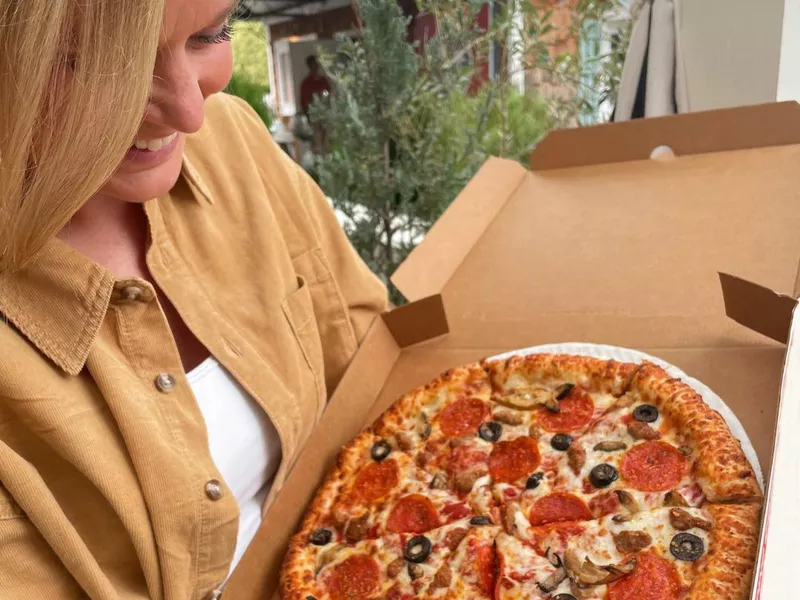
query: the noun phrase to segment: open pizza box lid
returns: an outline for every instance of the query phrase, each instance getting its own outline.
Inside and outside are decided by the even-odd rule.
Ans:
[[[800,436],[781,430],[800,421],[800,352],[793,344],[800,334],[789,335],[798,287],[800,242],[800,105],[783,103],[561,131],[547,137],[532,155],[530,172],[511,161],[490,158],[392,278],[411,303],[387,314],[374,324],[329,403],[328,408],[223,594],[236,600],[273,597],[285,547],[339,449],[403,393],[432,379],[445,369],[508,350],[555,342],[593,342],[637,349],[666,360],[708,385],[733,409],[750,437],[769,485],[765,537],[770,547],[758,557],[761,598],[775,597],[788,583],[795,549],[791,528],[779,524],[797,522],[800,473],[795,465]],[[651,158],[654,149],[667,145],[675,155]]]

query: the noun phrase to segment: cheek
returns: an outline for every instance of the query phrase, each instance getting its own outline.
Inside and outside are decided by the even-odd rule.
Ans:
[[[199,81],[200,87],[204,96],[208,96],[221,91],[225,88],[231,77],[233,69],[232,49],[230,43],[225,43],[214,49],[214,51],[205,63]]]

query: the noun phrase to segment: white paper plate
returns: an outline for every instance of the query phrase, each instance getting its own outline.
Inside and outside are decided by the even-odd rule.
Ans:
[[[740,440],[746,456],[750,462],[762,490],[764,489],[763,477],[756,452],[745,430],[732,410],[726,405],[722,399],[707,386],[698,380],[689,376],[678,368],[661,359],[636,350],[620,347],[587,343],[558,343],[531,347],[508,352],[492,357],[491,360],[505,359],[515,355],[524,355],[545,353],[578,355],[604,359],[613,359],[621,362],[638,363],[644,361],[649,361],[662,367],[672,376],[680,379],[700,394],[706,403],[723,417],[733,434]]]

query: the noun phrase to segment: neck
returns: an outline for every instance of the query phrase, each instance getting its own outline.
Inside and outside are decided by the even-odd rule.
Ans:
[[[142,205],[123,201],[107,196],[97,195],[84,204],[57,236],[73,248],[95,262],[109,269],[118,276],[143,276],[147,273],[144,259],[147,247],[148,230],[146,218]]]

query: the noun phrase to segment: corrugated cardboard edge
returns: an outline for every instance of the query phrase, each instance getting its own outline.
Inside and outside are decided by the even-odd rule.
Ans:
[[[340,448],[357,435],[364,425],[363,418],[369,414],[403,348],[448,333],[448,324],[441,296],[437,294],[386,313],[373,323],[326,407],[325,412],[311,439],[293,467],[283,487],[269,511],[262,527],[269,526],[269,533],[260,529],[225,587],[224,597],[236,600],[240,598],[269,598],[277,594],[280,570],[288,541],[299,525],[307,505],[331,467]]]
[[[800,474],[797,467],[797,456],[800,451],[800,440],[797,435],[797,425],[800,420],[800,383],[797,376],[800,371],[800,347],[797,340],[800,335],[800,322],[795,311],[791,326],[781,388],[781,401],[779,405],[773,453],[773,464],[767,488],[760,539],[759,557],[756,566],[752,597],[756,600],[767,600],[779,596],[794,585],[796,574],[796,537],[794,527],[800,518],[800,506],[797,501],[800,491]]]
[[[676,156],[796,144],[800,143],[800,105],[795,102],[776,103],[684,114],[658,118],[639,119],[626,122],[554,131],[546,136],[531,155],[530,166],[535,171],[571,167],[605,164],[648,159],[657,146],[669,146]]]
[[[490,158],[436,222],[419,245],[410,254],[391,277],[391,281],[410,302],[440,293],[469,252],[527,175],[526,169],[518,163],[507,159]]]
[[[787,343],[791,326],[793,314],[797,302],[795,298],[777,293],[770,289],[735,276],[725,273],[719,273],[727,316],[748,328],[781,343]]]
[[[768,288],[726,273],[719,273],[727,315],[742,325],[787,345],[773,446],[772,467],[768,482],[761,527],[759,548],[751,597],[755,600],[764,600],[774,597],[776,592],[783,592],[790,586],[795,574],[795,537],[791,528],[786,528],[786,523],[796,523],[800,516],[797,500],[800,489],[800,476],[797,469],[796,459],[800,446],[796,433],[797,424],[800,420],[800,392],[797,375],[800,370],[800,348],[798,342],[800,323],[796,317],[798,301],[793,297],[777,293]]]

